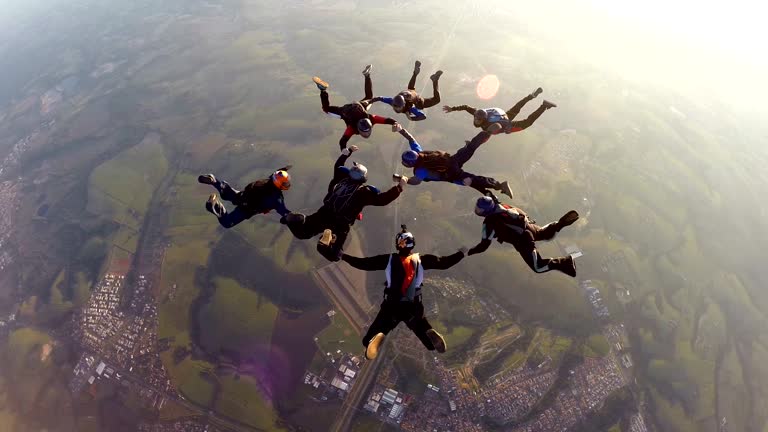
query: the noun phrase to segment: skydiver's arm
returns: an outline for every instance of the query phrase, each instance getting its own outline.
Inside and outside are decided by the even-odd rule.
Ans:
[[[491,244],[492,243],[490,239],[483,239],[480,243],[469,250],[467,254],[468,256],[481,253],[487,250],[488,248]]]
[[[409,178],[407,182],[410,185],[416,185],[420,184],[423,180],[419,177],[417,173],[414,173],[414,175],[410,177]]]
[[[377,102],[382,102],[387,104],[391,106],[392,104],[393,99],[388,97],[374,97],[369,101],[371,104]]]
[[[389,255],[380,255],[369,257],[357,257],[344,253],[341,258],[341,259],[353,267],[365,271],[374,271],[386,269],[389,261]]]
[[[420,121],[426,119],[426,116],[424,112],[415,107],[412,107],[408,112],[407,114],[408,118],[412,121]]]
[[[458,105],[460,106],[456,106],[450,107],[451,106],[446,106],[447,110],[445,110],[446,112],[461,111],[465,111],[473,115],[475,114],[476,110],[477,109],[473,107],[468,105]]]
[[[355,131],[352,126],[348,126],[345,130],[344,133],[340,139],[339,142],[340,149],[342,150],[346,149],[347,145],[347,144],[350,139],[355,133]]]
[[[344,148],[341,153],[339,157],[334,164],[334,175],[329,185],[328,190],[331,191],[336,184],[344,178],[346,177],[347,173],[343,168],[347,160],[352,153],[349,148]]]
[[[411,134],[404,128],[400,131],[401,135],[409,141],[409,145],[411,149],[412,150],[418,152],[424,151],[423,150],[419,144]]]
[[[429,270],[433,269],[444,270],[449,268],[461,261],[465,257],[464,252],[458,250],[456,253],[446,256],[425,255],[421,257],[421,262],[425,270]]]
[[[290,210],[287,209],[285,205],[284,198],[280,195],[277,200],[276,207],[276,212],[282,216],[284,216],[290,213]]]
[[[394,186],[388,190],[384,192],[379,192],[376,190],[369,189],[372,193],[371,199],[369,205],[378,206],[385,206],[389,204],[393,201],[400,195],[403,190],[402,186],[399,184]]]
[[[393,119],[371,114],[369,117],[372,123],[375,124],[385,124],[394,125],[397,121]]]

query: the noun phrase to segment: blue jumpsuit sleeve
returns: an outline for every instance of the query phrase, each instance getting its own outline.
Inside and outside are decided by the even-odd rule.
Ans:
[[[425,181],[428,179],[428,175],[429,173],[427,169],[423,168],[417,168],[415,169],[414,170],[414,177],[418,178],[423,181]]]
[[[290,213],[290,210],[287,209],[285,205],[284,198],[281,193],[281,196],[277,197],[276,204],[276,209],[275,207],[276,212],[282,216],[284,216]]]
[[[393,98],[387,97],[379,97],[378,100],[391,106],[393,101]]]
[[[424,112],[415,107],[412,107],[409,111],[410,116],[408,116],[411,121],[420,121],[426,119],[426,116]]]

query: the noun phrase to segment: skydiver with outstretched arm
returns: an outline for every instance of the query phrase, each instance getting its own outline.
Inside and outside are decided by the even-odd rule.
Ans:
[[[361,341],[366,348],[366,358],[375,359],[385,336],[401,322],[405,322],[428,350],[436,350],[443,354],[446,350],[446,343],[442,335],[434,330],[424,315],[424,307],[422,301],[421,289],[425,271],[433,269],[444,270],[453,266],[463,259],[467,251],[464,247],[454,254],[442,257],[428,254],[422,255],[412,252],[415,245],[414,237],[403,224],[401,232],[397,234],[395,241],[397,253],[379,255],[361,258],[345,254],[341,255],[343,260],[357,269],[368,271],[384,270],[386,274],[386,282],[383,301],[379,312]]]
[[[541,94],[543,90],[539,87],[535,91],[522,99],[506,112],[500,108],[490,108],[478,109],[468,105],[448,106],[443,107],[444,112],[448,113],[456,111],[466,111],[474,116],[473,122],[474,126],[480,128],[493,134],[506,133],[508,134],[521,131],[531,126],[546,110],[558,106],[550,101],[544,100],[540,106],[524,120],[518,121],[514,120],[524,105]]]
[[[340,149],[345,149],[350,138],[354,135],[358,134],[364,138],[370,138],[374,124],[388,124],[393,126],[394,133],[397,123],[394,119],[371,114],[366,111],[370,106],[370,101],[373,97],[372,88],[372,83],[370,77],[370,71],[371,65],[367,65],[363,72],[364,78],[364,86],[365,96],[363,100],[340,106],[342,107],[330,105],[329,96],[327,91],[329,84],[318,77],[313,77],[313,81],[320,91],[321,105],[324,112],[337,116],[343,120],[347,126],[339,142]]]
[[[225,181],[217,179],[213,174],[203,174],[198,177],[198,182],[211,185],[216,188],[223,200],[228,201],[236,205],[232,212],[228,212],[226,208],[215,193],[210,195],[205,205],[206,209],[216,216],[221,226],[228,229],[260,213],[265,214],[275,209],[282,217],[291,212],[285,207],[283,192],[289,189],[291,185],[289,171],[290,165],[277,170],[267,178],[254,181],[247,185],[242,192],[233,188]]]
[[[507,181],[501,182],[489,177],[474,175],[463,170],[463,165],[470,160],[476,150],[490,138],[491,134],[485,131],[481,132],[470,141],[466,141],[465,146],[457,151],[454,155],[441,151],[425,151],[407,130],[403,129],[399,132],[408,140],[411,150],[404,152],[401,157],[402,166],[413,168],[413,175],[407,182],[412,185],[416,185],[424,181],[438,181],[449,182],[460,185],[469,186],[484,194],[490,189],[497,190],[512,198],[513,194]]]
[[[553,258],[542,258],[536,248],[535,242],[550,240],[562,229],[575,223],[579,217],[578,213],[574,210],[570,210],[557,221],[541,227],[532,222],[523,210],[502,203],[491,192],[488,195],[477,199],[475,206],[475,214],[484,217],[481,242],[469,250],[468,255],[472,255],[484,252],[490,245],[494,238],[501,243],[511,243],[534,272],[542,273],[554,270],[560,271],[572,277],[576,277],[576,268],[572,256]]]
[[[376,187],[367,184],[367,168],[361,164],[354,162],[351,168],[344,166],[347,160],[353,152],[359,149],[353,145],[342,150],[341,154],[334,164],[334,175],[328,186],[328,191],[323,200],[323,204],[319,210],[313,214],[308,216],[298,213],[291,213],[282,218],[280,223],[285,223],[297,239],[308,239],[322,233],[317,249],[327,260],[336,261],[341,259],[343,246],[351,227],[360,216],[363,208],[370,205],[375,206],[386,206],[397,198],[403,190],[408,178],[404,177],[398,180],[398,184],[384,192],[380,192]]]
[[[420,60],[415,62],[414,70],[407,89],[399,93],[393,97],[378,97],[374,98],[369,102],[383,102],[392,106],[393,110],[398,113],[403,113],[412,121],[418,121],[426,119],[426,115],[422,110],[436,105],[441,101],[439,90],[439,79],[444,71],[439,70],[430,76],[433,88],[433,96],[430,98],[423,98],[415,89],[416,80],[420,70],[421,64]]]

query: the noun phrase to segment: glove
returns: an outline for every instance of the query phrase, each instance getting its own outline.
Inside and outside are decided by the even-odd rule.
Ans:
[[[392,132],[399,132],[403,130],[403,126],[398,123],[396,123],[392,125]]]
[[[472,182],[472,181],[471,177],[467,177],[463,179],[462,182],[465,186],[470,186]]]
[[[443,110],[445,113],[449,113],[453,111],[452,107],[445,105],[443,106]]]
[[[401,188],[404,188],[407,183],[409,178],[408,177],[403,175],[399,178],[398,183]]]

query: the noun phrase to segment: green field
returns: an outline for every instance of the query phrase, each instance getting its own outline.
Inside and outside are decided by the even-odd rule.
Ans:
[[[278,313],[277,307],[255,292],[242,287],[233,279],[214,278],[215,292],[209,303],[204,305],[196,319],[201,325],[201,344],[207,352],[214,354],[227,352],[236,352],[246,356],[267,351],[272,337],[272,328]]]
[[[363,347],[361,343],[362,336],[357,333],[343,314],[338,313],[331,318],[331,324],[316,335],[319,350],[323,353],[332,352],[333,354],[337,350],[348,353],[358,353],[362,351]]]
[[[276,412],[259,389],[258,385],[252,378],[243,376],[238,379],[230,376],[226,376],[220,379],[221,393],[215,404],[215,411],[226,416],[237,419],[260,430],[270,431],[284,431],[284,429],[275,425],[277,418]]]

